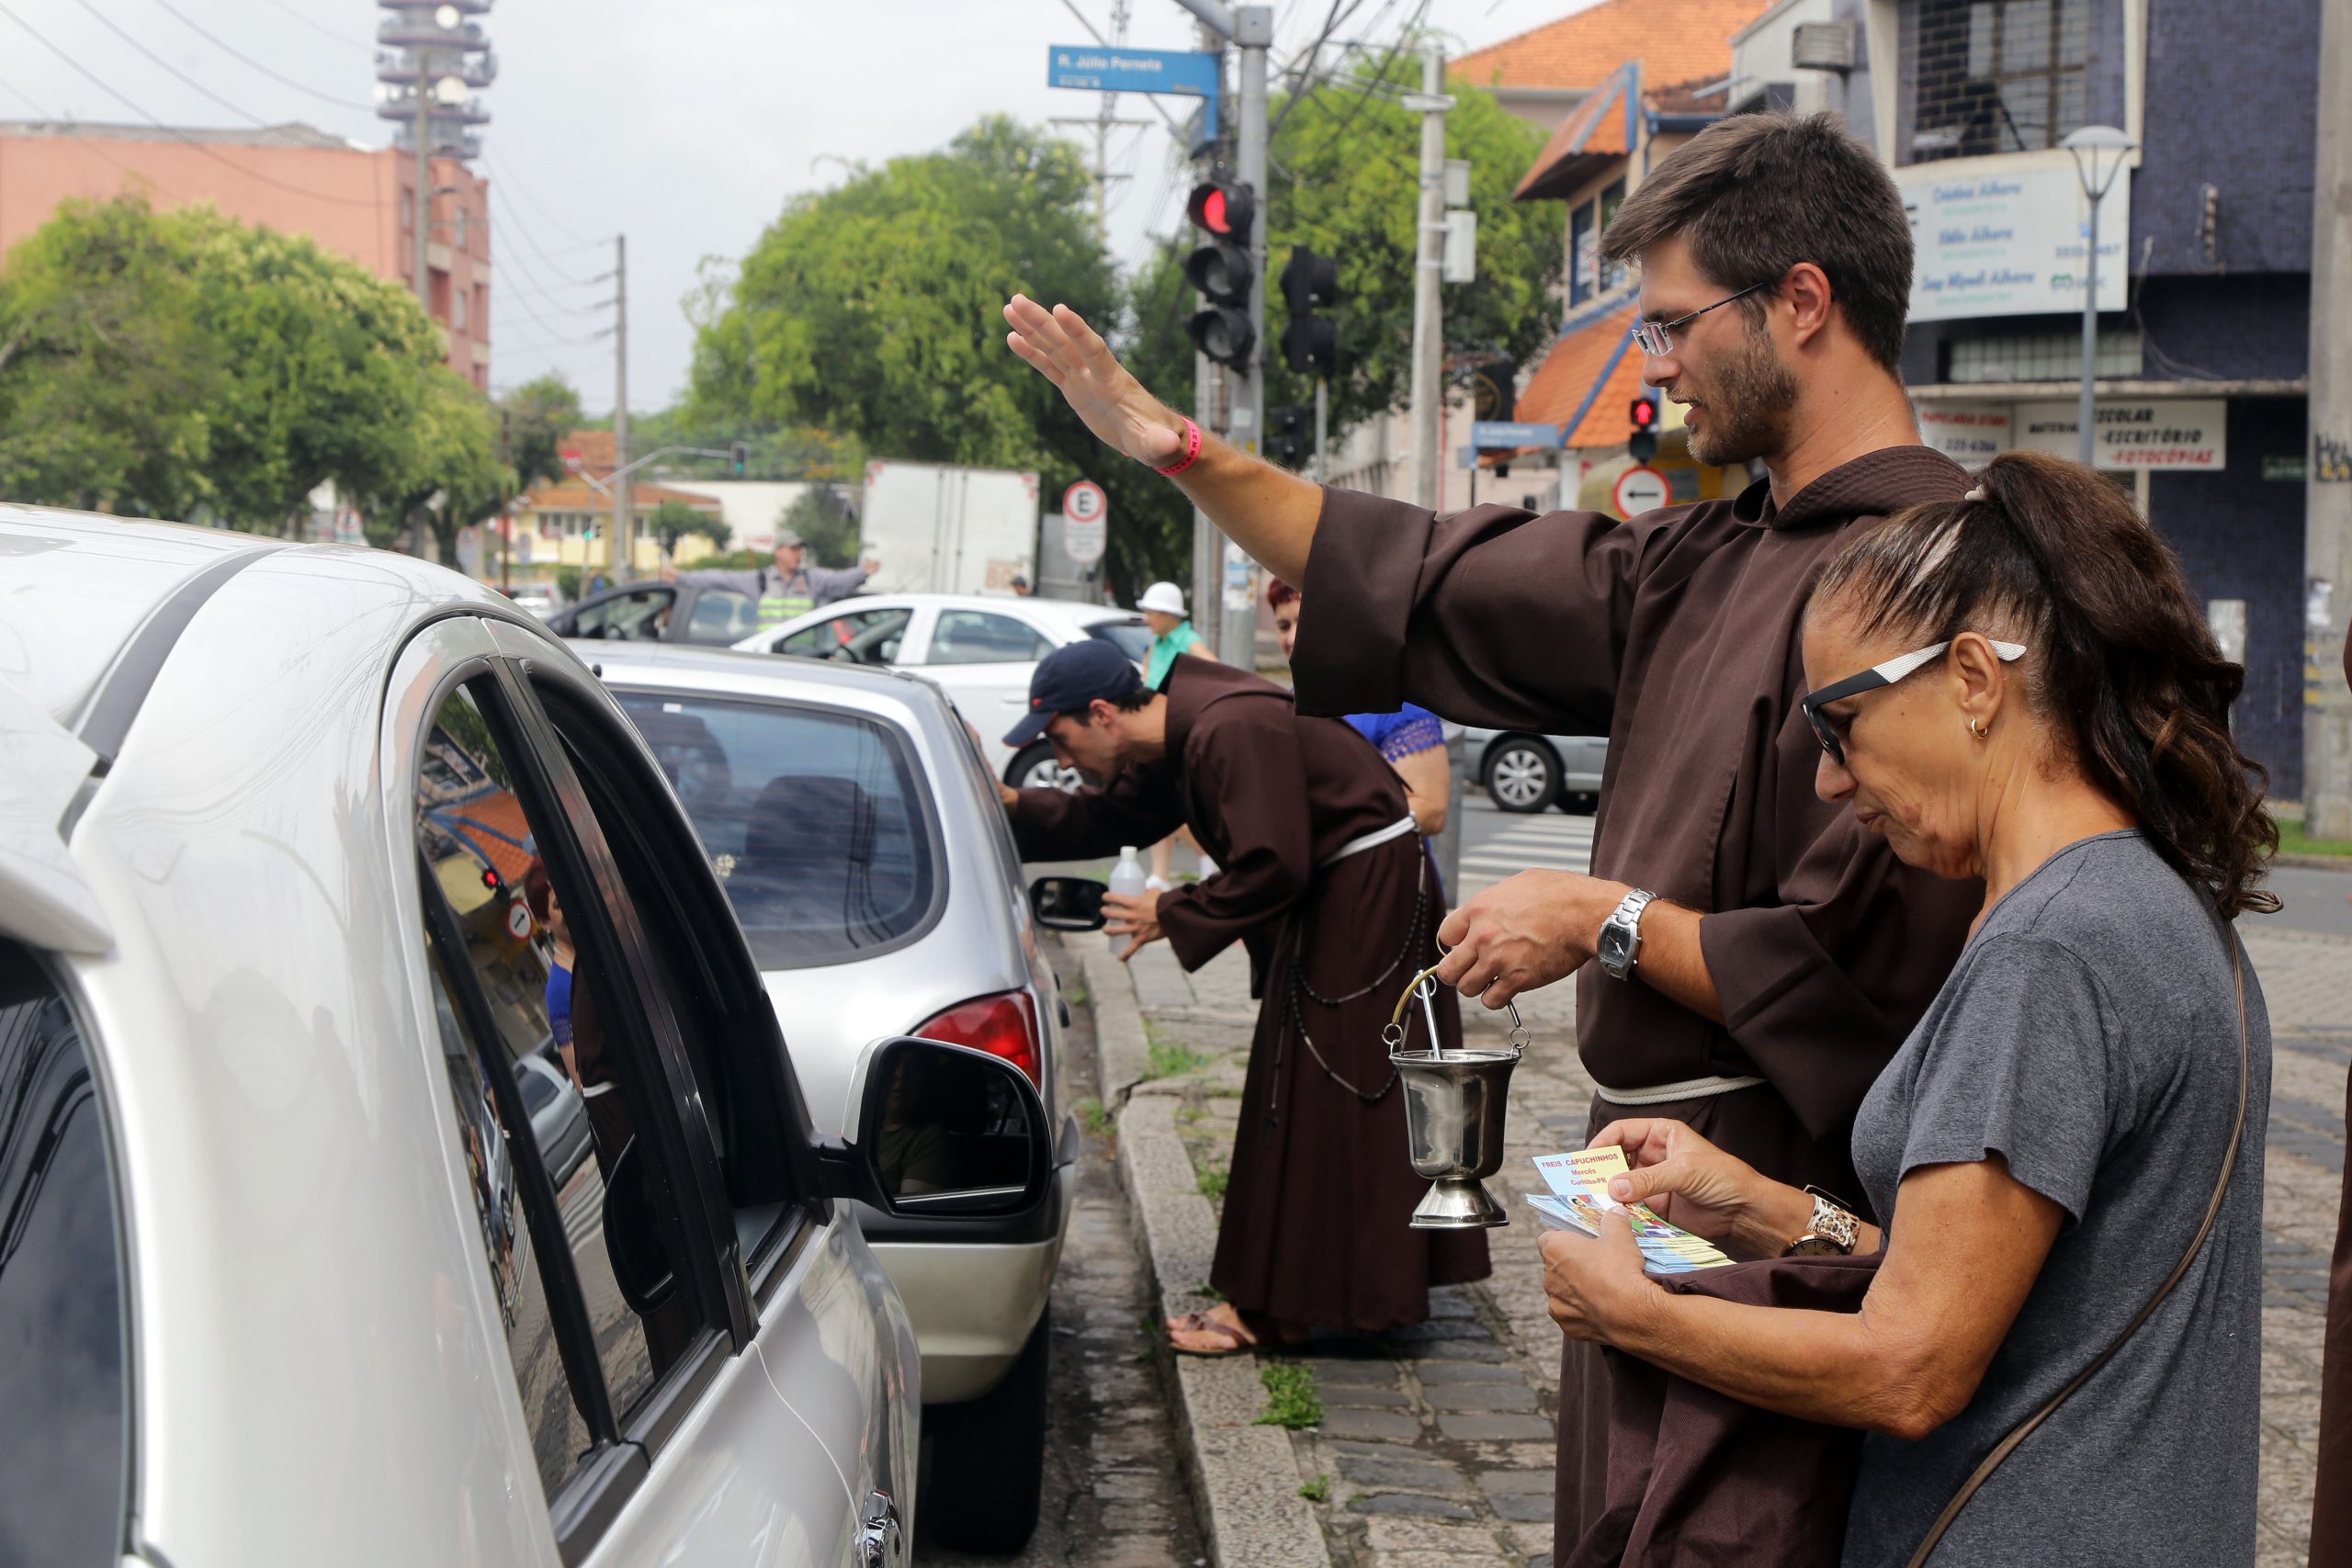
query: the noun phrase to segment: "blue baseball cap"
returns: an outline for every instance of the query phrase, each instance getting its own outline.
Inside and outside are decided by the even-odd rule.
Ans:
[[[1084,711],[1096,698],[1116,702],[1128,697],[1143,683],[1138,671],[1115,644],[1092,637],[1055,649],[1033,671],[1027,714],[1003,737],[1003,744],[1018,749],[1038,739],[1058,714]]]

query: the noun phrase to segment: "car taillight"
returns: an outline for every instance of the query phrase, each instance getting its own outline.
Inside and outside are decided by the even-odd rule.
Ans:
[[[1020,1067],[1042,1090],[1040,1032],[1034,1005],[1027,991],[1013,991],[976,998],[945,1010],[910,1032],[922,1037],[970,1047],[999,1056]]]

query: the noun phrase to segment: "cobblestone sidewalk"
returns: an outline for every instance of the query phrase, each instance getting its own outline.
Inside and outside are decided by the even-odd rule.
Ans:
[[[1462,1568],[1473,1562],[1549,1568],[1558,1337],[1544,1311],[1534,1225],[1524,1221],[1523,1193],[1541,1189],[1528,1159],[1580,1140],[1591,1089],[1576,1060],[1568,987],[1522,1006],[1535,1038],[1512,1082],[1508,1163],[1491,1185],[1515,1222],[1491,1235],[1495,1273],[1487,1282],[1434,1292],[1430,1323],[1382,1337],[1318,1340],[1304,1352],[1325,1412],[1319,1427],[1290,1434],[1301,1494],[1319,1525],[1329,1561],[1353,1568]],[[2267,1156],[2265,1336],[2260,1568],[2302,1568],[2310,1514],[2326,1275],[2345,1164],[2345,1075],[2352,1058],[2352,940],[2248,929],[2247,941],[2270,1008],[2278,1044]],[[1214,1204],[1228,1154],[1252,1019],[1245,964],[1238,951],[1189,977],[1156,945],[1127,969],[1148,1043],[1130,1092],[1162,1101],[1202,1193]],[[1159,1280],[1171,1312],[1208,1304],[1204,1278]],[[1119,965],[1089,958],[1096,985],[1117,984]],[[1498,1022],[1483,1015],[1464,1020],[1475,1039]]]

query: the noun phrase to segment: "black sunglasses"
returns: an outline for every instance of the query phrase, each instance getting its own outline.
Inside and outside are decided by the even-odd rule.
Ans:
[[[1949,640],[1892,658],[1863,671],[1806,694],[1799,705],[1823,749],[1841,768],[1847,761],[1835,723],[1821,711],[1827,705],[1859,694],[1900,682],[1949,649]],[[1998,658],[2005,662],[2020,659],[2028,650],[2023,644],[1987,639]]]

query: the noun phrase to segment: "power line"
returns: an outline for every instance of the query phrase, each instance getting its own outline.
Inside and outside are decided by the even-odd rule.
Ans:
[[[166,0],[153,0],[156,4],[200,37],[252,69],[300,92],[330,105],[372,114],[377,106],[345,99],[318,90],[294,78],[288,76],[248,56],[203,28]]]
[[[552,228],[566,238],[576,242],[583,248],[591,246],[603,247],[608,241],[585,239],[554,217],[548,209],[495,153],[486,152],[485,158],[502,184],[509,186]]]
[[[289,185],[224,157],[213,146],[195,139],[158,118],[83,65],[31,27],[5,4],[0,4],[0,17],[6,17],[64,63],[167,136],[205,154],[243,176],[311,199],[344,206],[375,208],[380,205],[376,199],[337,197]]]
[[[503,197],[501,186],[494,182],[491,188],[492,200],[503,205],[510,220],[514,222],[525,242],[540,258],[549,270],[567,284],[576,287],[591,287],[602,279],[583,279],[571,276],[557,265],[537,240],[530,227]]]
[[[77,4],[113,33],[146,58],[212,102],[257,126],[266,128],[271,123],[221,96],[148,48],[102,12],[89,0],[76,0]]]
[[[331,39],[366,53],[370,52],[369,46],[352,39],[345,34],[327,27],[303,13],[284,0],[267,0],[268,5]]]

